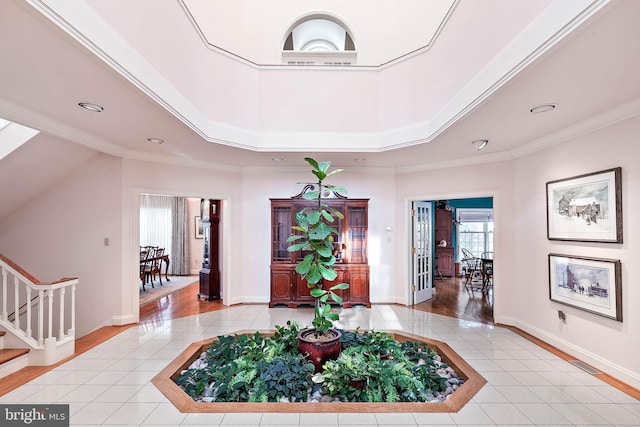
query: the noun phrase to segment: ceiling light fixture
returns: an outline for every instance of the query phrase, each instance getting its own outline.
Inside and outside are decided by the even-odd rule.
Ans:
[[[530,111],[533,114],[537,114],[545,112],[550,111],[556,108],[558,106],[555,104],[543,104],[545,105],[541,105],[531,108]]]
[[[83,108],[93,112],[101,112],[105,109],[101,106],[96,104],[85,102],[81,102],[77,104]]]
[[[362,162],[366,161],[366,158],[354,158],[354,162]]]
[[[155,144],[160,144],[164,143],[164,140],[159,138],[147,138],[147,142],[148,141]]]
[[[283,158],[279,157],[274,157],[273,156],[272,161],[279,162],[284,160]]]
[[[480,139],[472,142],[472,143],[477,150],[479,151],[485,148],[488,144],[489,140],[485,139]]]

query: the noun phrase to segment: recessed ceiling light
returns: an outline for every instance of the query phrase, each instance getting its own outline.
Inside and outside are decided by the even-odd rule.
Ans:
[[[366,158],[354,158],[354,162],[362,162],[366,161]]]
[[[101,106],[96,104],[85,102],[81,102],[77,104],[83,108],[93,112],[101,112],[105,109]]]
[[[279,157],[274,157],[273,156],[272,161],[279,162],[284,160],[283,158]]]
[[[531,108],[530,111],[531,113],[536,114],[537,114],[553,110],[558,106],[554,104],[543,104],[545,105],[541,105]]]
[[[155,144],[161,144],[165,141],[159,138],[147,138],[147,141],[151,142]]]
[[[472,143],[477,150],[481,150],[485,148],[488,144],[489,141],[486,139],[480,139],[472,142]]]

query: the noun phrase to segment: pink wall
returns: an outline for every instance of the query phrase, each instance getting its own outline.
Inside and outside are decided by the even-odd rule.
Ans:
[[[640,257],[640,228],[635,225],[634,213],[640,211],[640,167],[637,163],[640,153],[637,136],[640,132],[640,118],[636,117],[574,139],[515,161],[515,226],[514,242],[516,279],[511,284],[513,300],[509,303],[516,311],[511,311],[506,322],[513,324],[589,363],[635,386],[640,386],[640,361],[637,356],[640,316],[636,307],[640,297],[640,289],[635,282],[632,267]],[[622,166],[623,244],[588,243],[552,241],[546,239],[546,182],[611,168]],[[623,323],[549,301],[547,253],[554,253],[621,260],[622,269],[622,291]],[[566,323],[559,321],[557,310],[563,310],[567,317]]]

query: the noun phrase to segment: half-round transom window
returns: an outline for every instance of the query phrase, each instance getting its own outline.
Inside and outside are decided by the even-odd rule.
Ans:
[[[350,65],[355,59],[355,45],[351,36],[345,27],[333,20],[321,18],[313,18],[300,23],[293,28],[285,40],[283,48],[283,58],[289,65]]]

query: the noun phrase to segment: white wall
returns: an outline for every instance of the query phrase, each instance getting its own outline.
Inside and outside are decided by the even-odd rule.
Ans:
[[[121,170],[121,160],[104,154],[100,154],[90,159],[72,173],[49,187],[12,213],[0,223],[0,250],[16,263],[42,281],[52,281],[65,277],[78,277],[76,312],[77,316],[76,335],[82,336],[102,326],[110,325],[112,316],[120,311],[122,256],[121,222],[122,210],[120,194]],[[109,238],[109,246],[105,246],[104,238]]]
[[[640,291],[632,269],[640,257],[640,228],[635,225],[635,213],[640,210],[640,167],[636,161],[640,156],[640,147],[637,142],[637,136],[640,132],[640,118],[634,118],[514,161],[516,221],[514,251],[519,255],[514,259],[517,273],[516,279],[511,284],[514,310],[505,321],[517,326],[616,377],[636,387],[640,387],[640,360],[637,356],[640,345],[640,316],[636,307],[640,297]],[[546,239],[546,182],[607,169],[622,166],[623,244],[590,243],[551,241]],[[622,269],[622,297],[623,321],[619,322],[550,301],[548,293],[548,253],[554,253],[621,260]],[[566,323],[559,321],[557,310],[563,310],[567,317]]]

